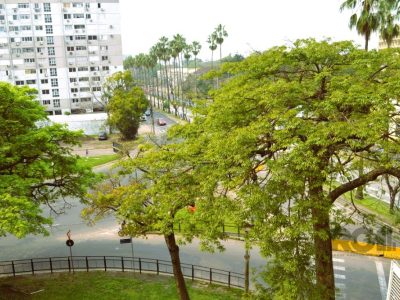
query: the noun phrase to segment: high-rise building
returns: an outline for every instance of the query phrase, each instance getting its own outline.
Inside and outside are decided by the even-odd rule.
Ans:
[[[5,81],[18,85],[26,85],[38,89],[38,99],[50,114],[62,114],[66,112],[78,113],[95,111],[103,108],[101,101],[101,86],[105,79],[113,73],[122,70],[122,52],[120,28],[119,0],[0,0],[0,80]]]

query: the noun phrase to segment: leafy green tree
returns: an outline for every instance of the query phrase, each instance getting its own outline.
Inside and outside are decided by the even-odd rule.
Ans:
[[[0,235],[12,234],[20,238],[30,233],[47,233],[43,225],[50,224],[51,220],[43,217],[40,205],[45,204],[54,210],[53,203],[58,199],[68,196],[82,198],[88,188],[95,178],[92,171],[79,164],[77,155],[71,155],[71,146],[79,144],[80,132],[71,132],[61,125],[57,124],[44,126],[48,121],[46,112],[36,100],[36,91],[27,87],[21,87],[13,86],[7,83],[1,82],[0,87]]]
[[[183,275],[180,261],[179,248],[176,238],[174,225],[180,220],[183,224],[180,239],[184,242],[189,242],[196,236],[201,238],[202,246],[209,250],[222,247],[217,239],[225,237],[221,230],[221,224],[223,220],[219,209],[224,209],[221,205],[217,209],[213,209],[212,198],[210,194],[211,190],[206,191],[199,188],[199,179],[193,171],[194,162],[181,159],[183,158],[179,143],[173,143],[160,146],[153,144],[148,144],[140,146],[136,157],[124,161],[121,165],[121,174],[131,174],[137,171],[139,175],[124,185],[120,185],[120,179],[115,177],[99,185],[95,192],[90,195],[87,202],[88,206],[82,213],[88,219],[98,220],[106,214],[111,212],[116,215],[121,225],[120,236],[144,236],[150,233],[158,232],[163,235],[171,258],[177,288],[180,299],[190,299]],[[196,205],[196,212],[191,215],[187,213],[189,205]],[[203,231],[196,230],[196,227],[207,228]]]
[[[132,140],[136,137],[140,123],[140,118],[146,110],[149,104],[142,88],[134,85],[132,75],[128,72],[119,72],[108,78],[106,84],[116,86],[112,91],[112,95],[107,105],[107,112],[109,113],[108,124],[118,129],[122,135],[122,138],[126,140]],[[126,78],[126,83],[121,79]],[[119,84],[117,82],[121,80]]]
[[[335,299],[335,292],[331,242],[332,238],[331,226],[345,218],[332,207],[340,196],[385,174],[400,178],[400,165],[390,153],[399,153],[400,143],[388,133],[388,123],[394,123],[398,114],[398,101],[400,73],[399,49],[392,49],[376,52],[359,50],[350,42],[317,42],[313,40],[298,40],[292,48],[276,47],[260,54],[254,54],[239,63],[223,65],[220,74],[229,73],[233,75],[221,88],[211,93],[212,101],[208,99],[199,103],[196,108],[197,118],[190,124],[174,129],[175,136],[186,140],[180,145],[191,161],[197,155],[198,165],[194,169],[203,179],[199,187],[212,189],[216,192],[224,190],[236,208],[233,212],[238,219],[252,224],[252,237],[258,240],[262,253],[270,259],[264,277],[268,285],[262,287],[266,298],[283,299]],[[360,155],[370,162],[363,175],[357,176],[357,159]],[[343,182],[336,182],[338,176],[343,177]],[[219,199],[215,199],[214,205],[218,205]]]

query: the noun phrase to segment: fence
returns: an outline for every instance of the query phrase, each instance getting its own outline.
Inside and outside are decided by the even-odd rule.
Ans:
[[[61,257],[39,258],[8,261],[4,261],[0,262],[0,275],[13,276],[26,274],[45,273],[49,273],[66,271],[70,272],[79,271],[102,270],[107,271],[111,270],[116,271],[134,271],[158,274],[173,274],[172,265],[170,261],[137,257],[107,256],[73,256],[71,257]],[[210,268],[196,265],[182,263],[181,268],[185,277],[194,280],[200,280],[212,283],[227,285],[229,287],[233,287],[244,288],[244,281],[245,279],[243,274],[214,268]]]

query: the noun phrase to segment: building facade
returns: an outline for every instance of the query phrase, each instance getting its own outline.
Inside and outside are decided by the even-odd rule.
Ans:
[[[104,108],[101,102],[101,86],[105,79],[114,72],[121,71],[123,61],[120,29],[119,0],[0,0],[0,81],[5,81],[18,85],[27,85],[38,90],[38,99],[50,114],[62,114],[67,112],[78,113],[97,111]]]

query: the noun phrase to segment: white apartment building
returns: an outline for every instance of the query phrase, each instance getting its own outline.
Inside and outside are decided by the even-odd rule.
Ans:
[[[0,0],[0,81],[5,81],[18,85],[27,85],[38,90],[38,99],[50,114],[62,114],[66,112],[79,113],[102,110],[103,106],[100,101],[102,92],[101,87],[106,77],[115,72],[122,70],[122,52],[120,28],[119,0]]]

